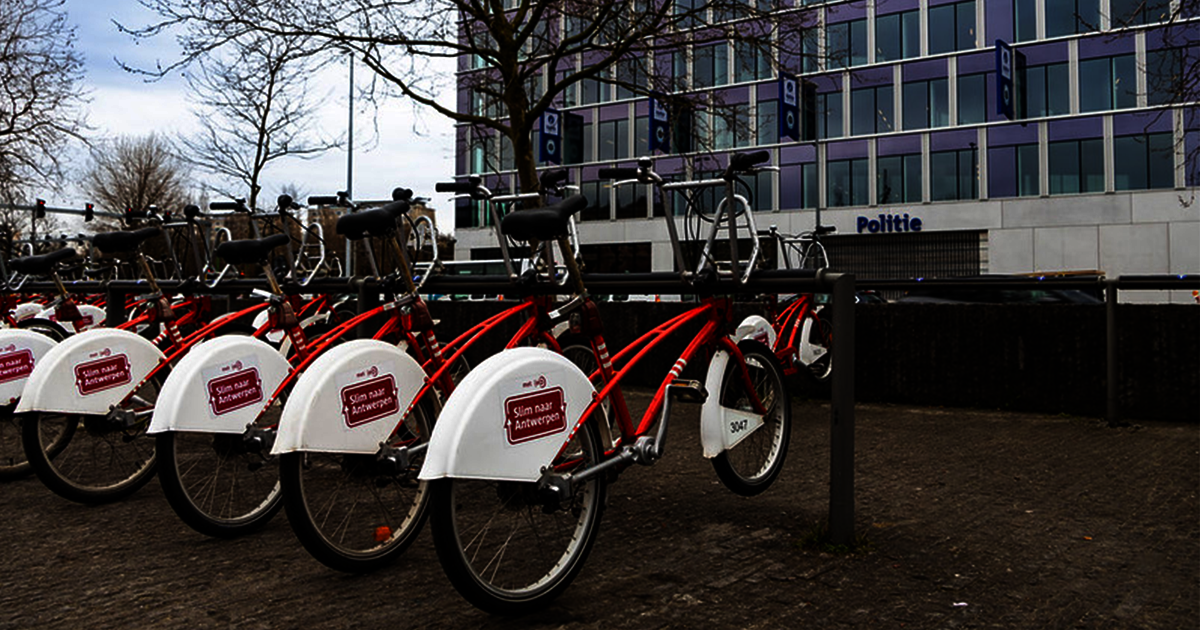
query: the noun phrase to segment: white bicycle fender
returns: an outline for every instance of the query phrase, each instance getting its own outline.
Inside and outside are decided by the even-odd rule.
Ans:
[[[573,433],[576,423],[591,402],[594,390],[586,375],[567,359],[556,353],[541,348],[515,348],[493,355],[471,371],[456,388],[446,403],[435,427],[420,476],[421,481],[446,477],[505,480],[531,482],[540,478],[542,466],[549,465]]]
[[[776,332],[770,322],[766,319],[758,315],[750,315],[741,322],[736,329],[733,338],[735,343],[739,342],[745,339],[750,339],[761,343],[769,348],[773,348],[776,340]]]
[[[0,333],[0,405],[12,404],[19,398],[30,374],[43,357],[56,342],[47,336],[31,330],[19,329],[2,329]]]
[[[37,317],[50,320],[60,325],[69,333],[76,333],[97,328],[103,325],[107,316],[104,310],[93,305],[84,304],[77,307],[82,317],[76,328],[76,322],[59,321],[53,309],[43,309],[38,313]]]
[[[282,413],[272,455],[296,451],[375,454],[403,418],[424,384],[426,376],[420,365],[397,346],[378,340],[355,340],[334,347],[317,358],[296,381]]]
[[[701,409],[701,441],[704,457],[711,459],[727,449],[731,448],[763,425],[762,415],[731,408],[720,405],[720,393],[721,381],[730,357],[726,351],[718,349],[709,365],[705,386],[708,396]]]
[[[204,342],[189,350],[172,370],[163,385],[147,432],[151,434],[172,431],[240,434],[255,420],[288,373],[289,364],[274,348],[259,339],[242,335],[227,335]]]
[[[131,332],[103,327],[70,336],[51,348],[30,374],[16,412],[36,411],[90,414],[105,414],[137,387],[155,367],[165,360],[165,355],[149,341]]]
[[[12,313],[14,320],[18,322],[35,317],[45,309],[44,305],[33,302],[20,303],[13,309]]]

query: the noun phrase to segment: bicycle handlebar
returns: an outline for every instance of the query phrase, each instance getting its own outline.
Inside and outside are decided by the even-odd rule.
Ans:
[[[333,206],[340,205],[340,200],[338,196],[326,195],[308,196],[308,205],[313,206]]]
[[[729,171],[739,171],[748,169],[756,165],[770,161],[770,153],[766,150],[760,150],[758,151],[745,153],[739,152],[731,155],[729,161]]]
[[[598,174],[600,178],[619,179],[636,179],[639,175],[639,168],[635,167],[604,167],[600,169]]]
[[[239,200],[235,201],[225,201],[211,202],[209,205],[210,210],[219,211],[235,211],[244,212],[248,211],[243,200]]]
[[[463,194],[468,194],[475,190],[476,185],[470,182],[440,182],[435,184],[435,192],[441,192]]]
[[[544,171],[539,177],[539,182],[543,190],[555,188],[560,184],[564,182],[568,179],[569,173],[566,169]]]

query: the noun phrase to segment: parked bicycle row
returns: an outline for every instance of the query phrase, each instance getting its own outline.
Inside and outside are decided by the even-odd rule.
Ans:
[[[496,613],[517,613],[543,606],[568,587],[592,548],[605,504],[606,485],[634,464],[653,465],[665,452],[672,406],[698,404],[703,450],[723,485],[741,495],[755,495],[768,489],[784,465],[790,434],[789,374],[828,380],[833,332],[809,293],[800,292],[778,308],[734,322],[731,298],[717,294],[722,283],[747,281],[760,271],[758,244],[739,258],[738,235],[771,235],[787,253],[788,266],[824,267],[823,228],[797,238],[758,229],[751,206],[738,191],[740,177],[765,169],[766,152],[733,155],[721,178],[666,183],[644,158],[637,168],[603,170],[616,186],[650,183],[663,196],[722,186],[726,195],[710,217],[691,211],[681,221],[705,239],[698,261],[685,261],[674,218],[667,218],[682,289],[702,296],[619,351],[609,350],[597,305],[586,287],[572,217],[587,205],[558,171],[544,174],[538,192],[495,196],[475,177],[437,187],[485,203],[492,214],[512,291],[524,295],[451,339],[441,339],[422,287],[439,269],[433,223],[409,216],[411,192],[399,188],[385,207],[347,213],[337,221],[336,231],[369,251],[371,273],[384,299],[355,302],[353,296],[311,293],[313,277],[338,271],[296,254],[294,231],[216,243],[190,228],[199,271],[172,292],[164,291],[144,250],[153,239],[169,240],[169,224],[95,235],[89,245],[121,268],[135,267],[146,290],[119,303],[71,294],[60,274],[77,262],[74,248],[12,259],[0,349],[0,476],[7,480],[32,472],[55,494],[86,505],[118,500],[140,489],[157,473],[170,505],[187,525],[210,537],[234,537],[259,529],[283,508],[300,542],[318,561],[343,572],[370,572],[396,559],[429,520],[439,559],[455,589],[476,606]],[[266,280],[249,305],[218,314],[210,297],[236,268]],[[652,402],[640,415],[630,410],[621,391],[630,373],[647,362],[666,365]],[[28,278],[47,277],[56,290],[47,296],[21,293]],[[668,338],[687,342],[679,356],[664,356]],[[716,242],[729,238],[731,259],[716,260]],[[124,322],[101,326],[112,312],[128,313]],[[288,217],[294,201],[281,198],[278,217]],[[483,352],[489,357],[472,368],[465,357]],[[690,363],[703,378],[680,378]],[[184,213],[189,223],[203,217],[194,207]],[[413,262],[424,249],[432,262]]]

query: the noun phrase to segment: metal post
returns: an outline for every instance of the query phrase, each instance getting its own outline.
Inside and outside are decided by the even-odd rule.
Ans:
[[[855,457],[854,442],[855,314],[855,277],[851,274],[827,274],[820,274],[833,283],[833,326],[834,340],[832,352],[833,373],[832,380],[830,466],[829,537],[830,543],[842,545],[851,544],[854,539],[855,505],[854,471]]]
[[[1117,316],[1118,292],[1116,279],[1107,279],[1105,283],[1106,333],[1106,418],[1110,427],[1119,425],[1119,400],[1117,334]]]
[[[377,282],[368,279],[364,279],[359,283],[358,306],[358,314],[361,314],[377,307],[382,303],[380,294],[382,289]],[[369,339],[373,331],[368,322],[364,322],[357,326],[355,334],[355,338],[360,339]]]
[[[348,118],[346,195],[347,199],[353,199],[352,185],[353,179],[353,124],[354,118],[353,114],[354,92],[354,54],[351,50],[349,59]],[[346,244],[344,272],[348,278],[354,275],[354,264],[352,244],[351,240],[347,238]]]
[[[112,328],[118,326],[126,321],[125,293],[115,288],[110,285],[106,290],[106,327]]]

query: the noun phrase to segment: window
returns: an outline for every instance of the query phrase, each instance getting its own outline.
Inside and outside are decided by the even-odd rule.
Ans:
[[[1099,192],[1104,192],[1103,139],[1051,142],[1048,148],[1049,194],[1054,195]]]
[[[876,62],[891,61],[916,57],[920,55],[920,34],[919,11],[914,10],[900,13],[895,13],[877,17],[875,21],[876,33]]]
[[[817,136],[822,139],[843,137],[843,109],[842,92],[834,92],[817,94]]]
[[[802,208],[814,208],[818,207],[819,201],[819,187],[817,163],[807,163],[801,165],[800,190]]]
[[[960,75],[957,79],[957,124],[964,125],[986,122],[987,114],[987,73],[978,73],[980,74]]]
[[[976,150],[972,149],[930,153],[930,178],[931,188],[930,193],[932,201],[976,199],[978,195],[978,174]]]
[[[783,70],[796,74],[817,72],[819,68],[818,63],[819,57],[817,47],[816,29],[805,29],[803,30],[785,30],[779,34],[778,47],[778,53],[780,66]]]
[[[1016,146],[1017,196],[1036,196],[1040,193],[1039,147],[1036,143]]]
[[[562,137],[563,147],[563,165],[579,164],[591,160],[591,124],[583,122],[582,116],[568,112],[563,114],[562,120],[563,124],[563,133]]]
[[[573,107],[578,105],[576,93],[578,87],[578,83],[573,83],[562,88],[560,92],[561,96],[561,106],[565,108]],[[562,82],[568,75],[572,73],[574,68],[558,72],[556,78],[557,82]]]
[[[1049,116],[1064,115],[1069,113],[1069,89],[1070,85],[1068,63],[1059,63],[1026,68],[1022,85],[1017,87],[1024,92],[1025,111],[1021,117],[1034,118]]]
[[[674,0],[674,12],[678,19],[678,28],[683,29],[687,29],[694,28],[706,22],[705,14],[706,16],[707,0]]]
[[[1146,65],[1148,104],[1152,106],[1172,103],[1182,100],[1180,96],[1187,93],[1184,71],[1184,55],[1182,49],[1176,48],[1146,51]]]
[[[1035,143],[1015,146],[996,147],[989,149],[989,196],[995,198],[1023,196],[1038,196],[1040,191],[1039,146]]]
[[[1045,0],[1045,37],[1054,37],[1094,31],[1098,30],[1100,21],[1099,0]]]
[[[868,159],[859,159],[831,161],[827,163],[827,206],[832,207],[863,205],[868,205]]]
[[[1114,154],[1121,157],[1115,161],[1114,186],[1117,191],[1142,189],[1173,188],[1175,171],[1174,139],[1171,133],[1150,134],[1114,137]]]
[[[713,147],[716,151],[749,146],[750,142],[750,109],[748,103],[715,106],[712,111]]]
[[[618,219],[635,218],[645,218],[647,214],[647,207],[646,186],[638,185],[626,185],[617,189],[617,208],[616,213]]]
[[[611,216],[610,211],[609,182],[592,181],[580,183],[580,193],[584,196],[588,203],[578,216],[580,221],[609,220]]]
[[[607,102],[611,100],[611,84],[604,82],[608,75],[608,69],[604,69],[593,77],[583,79],[579,82],[580,100],[580,105],[589,105],[603,103]]]
[[[867,27],[865,19],[827,25],[826,30],[826,39],[828,66],[832,68],[856,66],[867,63]]]
[[[646,116],[637,116],[634,122],[634,153],[633,157],[650,156],[649,143],[649,118]]]
[[[1137,107],[1136,78],[1136,63],[1134,54],[1094,59],[1080,60],[1079,67],[1080,112],[1086,112]]]
[[[602,161],[611,161],[629,158],[629,142],[628,138],[629,126],[628,118],[601,122],[598,127],[599,139],[597,160]]]
[[[774,144],[782,141],[779,135],[779,123],[778,119],[779,101],[775,100],[758,101],[756,106],[755,145],[763,145]]]
[[[969,50],[977,47],[975,5],[974,0],[932,7],[928,11],[929,45],[929,55],[961,50]]]
[[[628,57],[617,60],[615,77],[624,83],[640,87],[644,89],[647,85],[646,74],[643,68],[643,60],[636,57]],[[634,98],[638,96],[631,88],[619,83],[616,87],[616,99],[620,100]]]
[[[908,154],[910,155],[878,157],[877,162],[877,204],[882,205],[904,203],[920,203],[922,199],[921,154]]]
[[[894,92],[891,85],[851,90],[851,119],[852,135],[856,135],[889,132],[894,130],[893,96]]]
[[[903,121],[905,130],[922,129],[949,125],[949,110],[948,85],[946,78],[926,81],[908,82],[903,85]]]
[[[1036,39],[1036,0],[1014,0],[1013,7],[1014,41],[1020,42],[1025,41],[1031,41]]]
[[[1171,13],[1170,0],[1110,0],[1111,28],[1119,28],[1125,26],[1148,24],[1166,21],[1170,18]]]
[[[702,88],[726,85],[729,79],[728,64],[728,47],[723,43],[714,45],[698,47],[694,49],[693,78],[693,83],[696,88]]]
[[[762,44],[744,41],[738,41],[734,43],[735,57],[735,82],[743,82],[767,79],[773,76],[769,53],[761,48]]]

